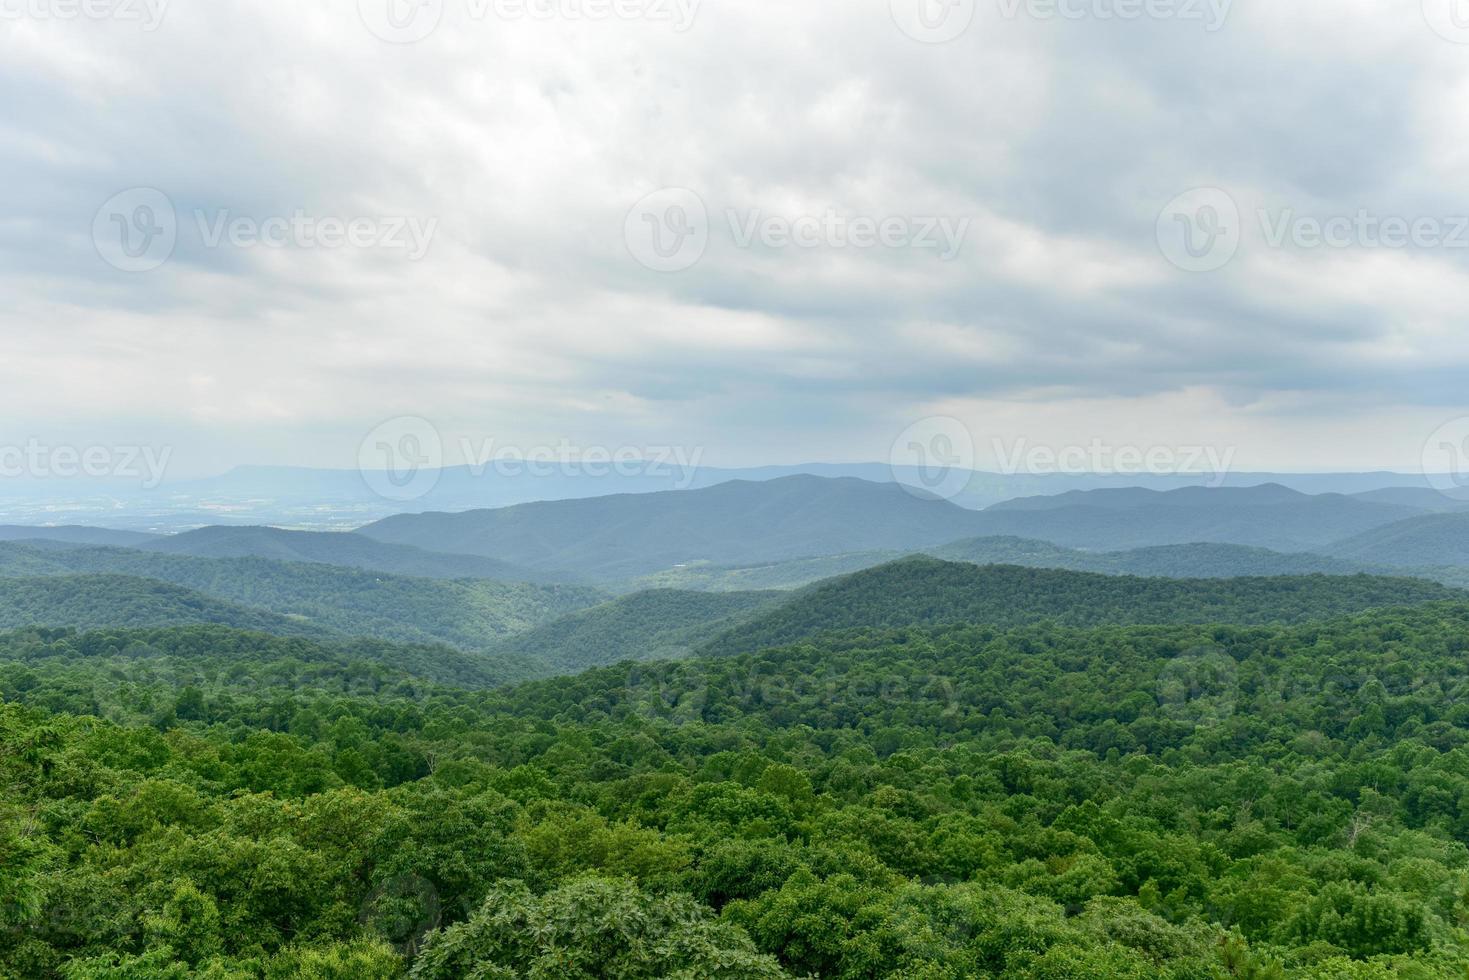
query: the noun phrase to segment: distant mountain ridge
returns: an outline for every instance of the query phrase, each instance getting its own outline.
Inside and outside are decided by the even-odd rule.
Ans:
[[[1440,566],[1469,566],[1469,513],[1437,513],[1410,517],[1400,521],[1374,528],[1336,542],[1322,549],[1324,553],[1343,559],[1399,567]]]
[[[118,576],[173,585],[266,616],[288,616],[295,632],[308,623],[315,630],[346,636],[365,636],[403,643],[442,643],[466,650],[481,650],[510,636],[607,599],[606,594],[587,587],[508,582],[484,579],[445,580],[403,576],[315,562],[288,562],[256,557],[209,558],[116,548],[38,548],[28,543],[0,542],[0,581],[21,577]],[[173,625],[168,621],[151,621],[135,625]],[[105,602],[106,596],[96,596],[90,602]],[[88,622],[57,624],[87,626]]]
[[[966,538],[1013,536],[1076,549],[1116,551],[1146,547],[1215,543],[1302,552],[1424,512],[1418,508],[1330,494],[1311,496],[1277,485],[1243,488],[1186,488],[1162,492],[1140,488],[1090,491],[1013,501],[977,512],[897,486],[843,478],[791,477],[763,482],[733,482],[706,489],[529,504],[497,510],[399,515],[361,528],[360,535],[436,551],[472,553],[536,569],[584,575],[596,580],[637,578],[700,562],[721,565],[755,564],[870,551],[919,552]]]
[[[506,581],[528,581],[538,577],[538,573],[493,558],[461,554],[435,553],[409,545],[389,544],[349,532],[311,532],[259,526],[234,526],[216,525],[165,537],[151,538],[133,546],[153,552],[211,558],[257,557],[283,561],[312,562],[427,578],[482,578]]]
[[[142,532],[76,525],[13,525],[0,525],[0,541],[23,541],[34,540],[79,545],[133,547],[154,540],[160,536]]]
[[[498,510],[401,515],[363,527],[358,533],[385,542],[494,557],[536,569],[582,574],[595,579],[630,578],[695,561],[759,561],[844,552],[935,545],[982,529],[985,516],[933,497],[924,497],[894,484],[800,476],[762,482],[731,482],[704,489],[527,504]]]

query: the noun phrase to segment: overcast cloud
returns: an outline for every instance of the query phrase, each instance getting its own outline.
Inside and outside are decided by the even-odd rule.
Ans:
[[[366,431],[397,414],[433,419],[454,459],[458,436],[524,445],[699,445],[709,464],[885,459],[897,434],[923,416],[952,415],[970,426],[982,467],[996,438],[1063,445],[1090,441],[1234,445],[1238,468],[1418,468],[1423,441],[1445,420],[1469,413],[1469,15],[1450,0],[1032,0],[739,0],[543,0],[533,18],[517,0],[172,0],[0,0],[0,332],[0,441],[168,442],[182,471],[209,472],[242,461],[351,466]]]

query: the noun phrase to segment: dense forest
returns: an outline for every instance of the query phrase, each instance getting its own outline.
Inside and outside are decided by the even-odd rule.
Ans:
[[[729,658],[629,664],[501,689],[466,660],[462,676],[385,644],[359,650],[209,627],[91,633],[31,629],[3,640],[0,837],[3,970],[18,977],[470,977],[595,976],[1462,977],[1469,901],[1469,711],[1469,605],[1440,603],[1295,626],[951,626],[828,633],[809,643]]]
[[[1014,626],[1043,621],[1081,626],[1114,623],[1242,623],[1296,622],[1387,606],[1463,598],[1462,591],[1424,580],[1363,575],[1212,579],[1172,579],[1106,575],[1000,565],[984,566],[914,557],[812,585],[783,604],[730,628],[700,650],[723,655],[793,642],[826,630],[868,626],[893,627],[967,622]]]
[[[279,631],[282,616],[295,623],[295,632],[371,637],[402,642],[443,643],[474,651],[608,598],[604,592],[581,586],[506,582],[484,578],[444,579],[403,576],[321,563],[252,557],[208,558],[115,548],[49,548],[0,542],[0,624],[9,627],[38,624],[81,627],[213,622]],[[200,610],[193,618],[169,618],[163,608],[139,613],[139,590],[178,601],[186,589],[199,594],[190,601]],[[70,589],[38,577],[80,575],[126,575],[131,581],[114,588]],[[9,576],[35,578],[24,583]],[[158,580],[145,588],[143,578]]]

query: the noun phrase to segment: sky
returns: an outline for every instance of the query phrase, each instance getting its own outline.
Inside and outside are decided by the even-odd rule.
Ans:
[[[938,450],[985,469],[1035,446],[1178,451],[1207,446],[1242,469],[1288,471],[1438,468],[1469,447],[1469,3],[1453,0],[804,0],[0,0],[0,446],[166,447],[179,473],[210,474],[240,463],[352,466],[382,427],[431,425],[444,463],[462,462],[471,446],[572,451],[681,446],[713,465],[914,459]]]

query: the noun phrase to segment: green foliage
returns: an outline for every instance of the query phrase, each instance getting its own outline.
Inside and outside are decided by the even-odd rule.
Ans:
[[[620,980],[645,977],[665,977],[674,980],[752,980],[787,976],[772,957],[760,955],[742,931],[716,920],[708,910],[685,896],[658,896],[639,891],[632,882],[574,879],[539,897],[520,884],[497,886],[469,918],[432,937],[411,969],[412,980],[490,980],[548,977]]]
[[[325,564],[251,557],[205,558],[112,548],[50,548],[0,543],[0,576],[70,576],[66,578],[0,579],[0,627],[39,625],[80,627],[157,626],[199,622],[215,622],[291,635],[347,635],[414,643],[444,643],[479,651],[500,640],[604,600],[604,593],[578,586],[529,584],[478,579],[452,580],[408,577]],[[352,536],[322,533],[319,537],[335,542]],[[360,539],[371,548],[392,547]]]
[[[212,623],[289,635],[326,635],[327,631],[306,622],[206,596],[192,590],[150,579],[118,575],[80,575],[26,578],[0,578],[0,630],[35,625],[94,629],[104,627],[136,627]]]
[[[949,626],[853,630],[734,657],[620,665],[498,689],[468,684],[447,649],[333,646],[212,627],[90,633],[32,629],[0,639],[0,976],[93,978],[770,976],[1095,978],[1463,978],[1469,960],[1469,604],[1437,603],[1299,625]]]
[[[762,592],[711,593],[665,590],[657,590],[635,593],[556,620],[496,645],[490,653],[546,664],[554,670],[567,672],[629,660],[674,659],[688,655],[694,646],[781,600],[782,593]]]
[[[1463,592],[1420,580],[1359,575],[1347,577],[1310,576],[1187,580],[1104,575],[1011,566],[983,566],[912,557],[810,587],[780,606],[730,630],[700,649],[705,653],[726,654],[791,643],[823,631],[867,627],[894,627],[981,622],[1005,627],[1044,621],[1081,626],[1108,623],[1245,623],[1298,622],[1382,607],[1463,598]]]

